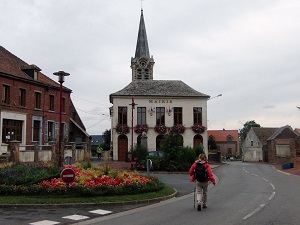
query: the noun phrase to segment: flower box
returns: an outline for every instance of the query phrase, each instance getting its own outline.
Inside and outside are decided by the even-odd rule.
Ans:
[[[157,133],[161,134],[165,134],[167,131],[167,127],[165,125],[161,124],[157,125],[156,125],[154,129]]]
[[[171,126],[170,132],[175,133],[184,133],[185,129],[185,127],[181,124],[178,124],[174,125],[172,128]]]
[[[117,133],[120,134],[125,134],[129,133],[129,127],[125,124],[118,124],[116,128]]]
[[[143,132],[147,133],[148,129],[148,126],[146,125],[137,125],[134,127],[134,131],[138,134],[142,134]]]
[[[192,126],[193,131],[198,134],[200,134],[204,132],[206,128],[200,124],[196,124]]]

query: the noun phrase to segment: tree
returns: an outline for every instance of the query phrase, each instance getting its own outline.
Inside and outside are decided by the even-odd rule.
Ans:
[[[261,127],[260,124],[258,124],[253,120],[249,121],[248,121],[242,126],[244,127],[240,130],[239,135],[239,137],[242,143],[245,140],[248,133],[252,126],[253,127]]]
[[[105,130],[103,133],[104,138],[104,142],[103,146],[102,146],[104,150],[110,150],[111,134],[111,130],[109,129],[110,130]]]

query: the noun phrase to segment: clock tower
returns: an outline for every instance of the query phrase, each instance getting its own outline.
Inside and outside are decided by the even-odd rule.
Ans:
[[[153,56],[150,57],[145,24],[144,21],[143,10],[141,10],[141,14],[139,28],[135,55],[134,59],[132,56],[131,61],[132,77],[132,81],[137,80],[153,80],[153,67],[155,62],[154,61]]]

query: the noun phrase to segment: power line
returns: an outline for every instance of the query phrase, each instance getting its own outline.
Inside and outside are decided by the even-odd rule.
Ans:
[[[110,107],[110,106],[106,104],[102,104],[97,102],[95,102],[81,98],[74,95],[71,96],[82,100],[88,102],[100,105],[104,105],[108,107]]]

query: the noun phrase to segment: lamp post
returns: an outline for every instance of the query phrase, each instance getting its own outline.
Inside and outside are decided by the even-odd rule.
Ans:
[[[71,75],[70,74],[63,71],[59,71],[52,74],[58,76],[58,81],[60,84],[60,101],[59,118],[59,135],[58,152],[58,166],[61,167],[62,167],[62,151],[61,147],[62,143],[62,85],[64,81],[64,77],[67,76]]]
[[[133,123],[133,110],[135,109],[135,105],[138,105],[136,104],[135,104],[134,100],[134,96],[132,96],[132,103],[128,105],[131,105],[132,107],[132,113],[131,128],[131,132],[132,130],[131,135],[131,149],[133,149],[133,130],[134,132]]]
[[[209,100],[219,97],[223,96],[221,95],[223,94],[219,94],[213,97],[208,98],[207,100]]]

